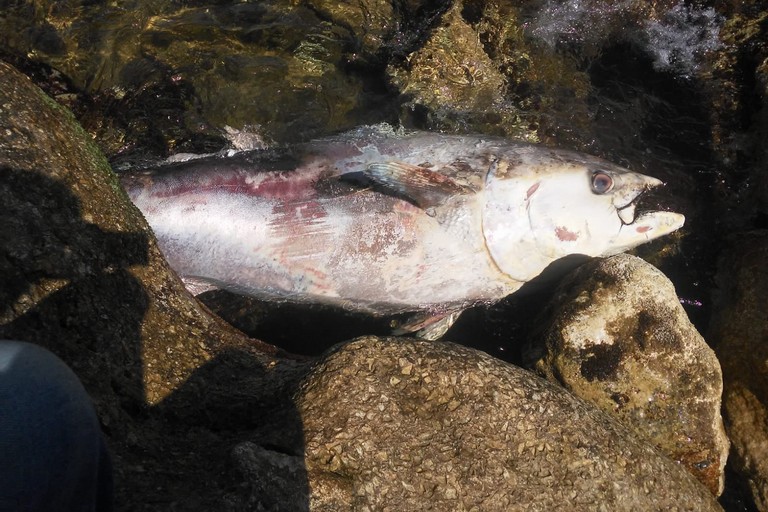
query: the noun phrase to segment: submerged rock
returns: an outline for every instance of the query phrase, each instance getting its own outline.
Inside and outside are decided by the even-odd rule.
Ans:
[[[717,279],[720,294],[718,312],[714,315],[710,334],[723,368],[724,386],[723,404],[726,427],[733,446],[732,457],[734,468],[746,477],[757,507],[762,511],[768,510],[768,317],[765,312],[768,301],[768,231],[760,231],[741,236],[723,253]]]
[[[728,209],[730,215],[739,214],[750,217],[759,212],[764,218],[768,213],[768,181],[765,177],[765,169],[768,164],[768,150],[765,143],[768,129],[768,5],[764,0],[723,4],[717,6],[727,15],[721,31],[722,45],[712,57],[703,85],[709,92],[708,96],[710,113],[711,146],[717,161],[718,180],[715,185],[720,200],[729,203],[722,207]]]
[[[468,123],[478,127],[483,126],[507,135],[511,134],[530,139],[536,137],[528,128],[529,122],[520,118],[519,113],[503,100],[504,77],[484,49],[477,32],[462,16],[462,4],[458,1],[441,19],[439,25],[429,36],[424,45],[408,55],[403,63],[394,63],[389,66],[388,73],[408,101],[406,105],[408,110],[420,110],[429,112],[428,124],[433,128],[443,128],[456,129],[459,124]],[[409,117],[406,110],[404,117]]]
[[[26,5],[7,6],[0,20],[0,49],[48,64],[70,78],[76,87],[94,97],[104,119],[85,113],[87,124],[111,155],[139,144],[144,150],[179,151],[197,139],[212,139],[228,127],[258,129],[270,140],[299,139],[350,128],[362,122],[355,117],[367,117],[367,100],[361,96],[366,76],[343,72],[343,66],[353,58],[359,34],[322,18],[311,7],[298,2],[272,1],[247,3],[200,3],[184,5],[163,0],[133,5],[129,8],[98,3],[39,10]],[[376,39],[393,21],[386,11],[387,3],[381,2],[381,11],[373,13],[369,35]],[[366,121],[382,121],[377,116]]]
[[[593,403],[629,427],[641,438],[646,439],[672,459],[681,463],[717,496],[723,491],[724,469],[729,447],[721,417],[722,374],[716,356],[689,320],[680,304],[672,283],[656,268],[634,256],[623,254],[585,264],[564,280],[539,323],[543,326],[542,339],[546,352],[536,363],[536,369],[549,380],[560,383],[573,393]]]
[[[685,470],[635,438],[626,429],[584,401],[526,371],[479,352],[452,344],[367,337],[338,347],[324,356],[306,379],[296,399],[305,435],[305,460],[309,489],[309,508],[316,511],[369,510],[595,510],[721,510],[710,493]]]
[[[141,37],[142,54],[174,71],[179,79],[191,84],[199,99],[202,117],[215,127],[260,125],[271,138],[284,139],[289,135],[301,137],[349,128],[355,124],[347,116],[358,106],[362,84],[359,79],[339,72],[338,66],[342,63],[348,36],[341,28],[322,21],[310,10],[300,5],[283,2],[259,2],[187,8],[153,17],[146,25]]]

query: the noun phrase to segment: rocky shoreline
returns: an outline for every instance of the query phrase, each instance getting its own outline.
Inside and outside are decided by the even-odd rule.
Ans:
[[[60,29],[66,10],[26,13],[21,5],[0,16],[0,22],[29,28],[2,32],[2,56],[25,72],[0,61],[0,197],[5,208],[0,247],[0,337],[36,342],[52,350],[73,368],[91,394],[115,458],[119,510],[559,510],[719,510],[768,510],[768,473],[762,451],[766,440],[765,317],[767,226],[766,151],[761,145],[766,129],[766,4],[755,2],[695,10],[670,2],[630,2],[618,11],[600,2],[585,2],[609,27],[579,38],[567,29],[592,23],[566,2],[505,6],[469,1],[445,3],[361,2],[340,10],[323,1],[206,7],[110,13],[118,27],[143,27],[136,39],[90,39],[91,48],[110,44],[116,59],[96,65],[87,60],[85,31]],[[530,318],[523,337],[499,335],[523,354],[530,371],[465,346],[372,335],[345,341],[309,358],[244,335],[189,295],[164,261],[143,218],[126,197],[104,154],[115,168],[181,151],[214,152],[227,143],[224,126],[235,126],[248,144],[304,138],[383,120],[426,129],[483,132],[574,147],[661,171],[691,222],[685,235],[636,253],[588,263],[559,283]],[[674,49],[672,33],[701,54],[641,59],[644,43]],[[646,76],[611,76],[606,55],[629,55]],[[485,314],[484,322],[516,322],[503,309]],[[324,335],[310,322],[304,322],[305,345]],[[681,19],[701,29],[699,34],[670,31]],[[665,93],[697,90],[676,104]],[[729,482],[719,505],[730,443]],[[216,38],[199,28],[216,25]]]

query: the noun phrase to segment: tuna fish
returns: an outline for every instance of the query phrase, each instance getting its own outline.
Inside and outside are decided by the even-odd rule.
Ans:
[[[398,132],[380,127],[367,128],[285,149],[244,152],[228,158],[208,157],[123,176],[126,191],[148,220],[170,265],[183,277],[238,293],[271,300],[330,304],[379,316],[413,312],[413,320],[400,329],[432,339],[440,336],[464,308],[494,302],[508,296],[557,261],[570,255],[601,256],[616,254],[681,228],[684,216],[662,210],[638,214],[635,204],[644,191],[662,184],[657,180],[587,155],[490,137]]]

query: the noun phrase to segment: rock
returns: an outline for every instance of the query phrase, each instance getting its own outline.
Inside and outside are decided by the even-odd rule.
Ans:
[[[768,173],[764,172],[768,165],[768,147],[761,143],[756,143],[755,146],[758,161],[752,174],[755,180],[755,189],[756,203],[758,211],[764,218],[768,218]],[[760,101],[760,105],[756,130],[756,139],[760,141],[764,141],[768,139],[768,49],[766,49],[766,55],[756,72],[759,84],[758,88]],[[765,17],[768,19],[768,12]]]
[[[768,8],[764,2],[740,2],[730,5],[722,4],[717,7],[726,16],[720,34],[723,43],[710,59],[707,80],[702,83],[707,88],[710,114],[711,146],[718,163],[716,168],[720,177],[713,185],[717,192],[715,198],[728,203],[720,207],[751,217],[756,209],[768,215],[768,184],[765,179],[765,169],[768,162],[765,139],[768,134],[768,49]]]
[[[307,377],[297,397],[297,408],[303,422],[311,511],[374,510],[682,510],[721,510],[711,494],[688,472],[631,435],[629,431],[591,405],[527,371],[492,358],[486,354],[449,343],[367,337],[342,345],[327,354]]]
[[[82,381],[94,401],[115,461],[117,500],[121,510],[138,510],[149,504],[166,509],[235,511],[243,507],[225,505],[224,495],[232,492],[234,475],[229,454],[236,442],[228,431],[263,429],[259,438],[273,446],[301,446],[301,428],[289,397],[305,365],[290,359],[277,359],[275,349],[243,336],[209,312],[189,295],[165,262],[145,221],[128,199],[103,156],[67,110],[63,109],[14,69],[0,61],[0,204],[4,205],[0,230],[0,337],[21,339],[43,345],[65,360]],[[282,417],[279,429],[264,419]]]
[[[300,456],[282,453],[273,450],[269,450],[252,442],[243,442],[235,447],[232,454],[234,460],[239,469],[253,485],[251,502],[249,510],[266,510],[274,512],[300,512],[309,511],[306,490],[306,477],[303,458]]]
[[[154,17],[143,32],[141,37],[143,54],[175,71],[181,80],[189,82],[197,93],[204,119],[216,127],[230,126],[240,128],[257,125],[271,138],[284,140],[290,136],[300,138],[354,127],[347,114],[359,106],[362,84],[359,78],[338,73],[337,67],[344,59],[348,36],[343,29],[322,21],[310,9],[300,4],[275,1],[212,6],[188,7]]]
[[[450,123],[450,116],[462,112],[480,119],[491,116],[496,124],[503,120],[501,129],[516,130],[523,136],[531,136],[523,126],[505,127],[506,124],[521,124],[520,118],[505,115],[505,109],[500,100],[504,78],[485,51],[477,33],[461,16],[462,4],[458,1],[442,18],[439,26],[435,29],[422,47],[409,55],[405,66],[393,65],[388,70],[394,82],[407,97],[412,97],[410,108],[425,107],[434,113],[433,122]]]
[[[768,301],[768,231],[758,231],[739,237],[723,254],[717,277],[719,288],[719,303],[712,321],[710,336],[722,365],[724,381],[723,399],[725,423],[732,445],[732,461],[735,469],[746,477],[757,507],[760,511],[768,511],[768,317],[765,312]]]
[[[721,370],[714,353],[689,320],[679,301],[672,283],[656,268],[634,256],[623,254],[609,258],[588,262],[567,277],[539,321],[546,353],[536,362],[536,369],[550,381],[559,383],[575,394],[593,403],[657,447],[673,460],[681,463],[717,496],[723,491],[725,464],[729,447],[720,415],[722,387]]]
[[[176,275],[168,268],[143,217],[128,199],[103,156],[69,113],[43,94],[28,79],[0,61],[0,116],[3,120],[0,142],[0,200],[4,208],[0,249],[0,332],[3,337],[41,343],[75,367],[84,366],[90,377],[101,382],[89,387],[98,397],[100,390],[111,389],[109,374],[127,387],[121,391],[143,403],[157,404],[188,379],[193,371],[212,359],[221,345],[249,347],[246,338],[209,313],[187,293]]]
[[[102,4],[83,5],[76,9],[32,10],[27,6],[9,6],[0,22],[0,49],[8,49],[16,55],[32,56],[68,76],[77,88],[97,98],[102,107],[103,120],[95,119],[88,126],[109,142],[107,148],[112,152],[124,151],[132,145],[159,146],[165,151],[182,150],[192,140],[210,138],[230,127],[257,131],[269,140],[296,140],[351,128],[366,121],[350,117],[365,117],[370,103],[361,94],[370,69],[359,75],[341,72],[362,43],[350,26],[332,24],[327,18],[353,22],[361,15],[352,7],[335,5],[336,15],[318,7],[318,13],[302,2],[272,1],[230,4],[202,3],[181,6],[165,0],[149,4],[137,4],[130,9]],[[366,35],[378,40],[395,23],[388,2],[374,3]],[[381,122],[380,117],[371,117],[367,122]]]
[[[392,59],[386,68],[389,77],[405,96],[401,120],[431,129],[493,133],[521,139],[594,149],[595,138],[607,138],[597,130],[603,113],[592,104],[600,79],[595,80],[591,68],[605,52],[619,45],[642,47],[643,54],[656,50],[672,52],[657,41],[647,42],[650,25],[660,25],[671,10],[672,2],[645,2],[633,0],[613,4],[598,0],[571,2],[488,2],[481,0],[464,0],[451,3],[434,30],[430,31],[423,44],[413,49],[404,60]],[[634,125],[647,114],[648,105],[642,104],[629,122]],[[691,45],[678,45],[693,53]],[[628,104],[621,109],[630,112],[634,109]],[[670,54],[679,58],[679,51]],[[689,32],[699,30],[698,25]],[[686,26],[682,23],[679,32]]]
[[[410,20],[413,24],[421,21],[418,10],[425,7],[429,10],[428,2],[417,1],[417,5],[408,6],[406,2],[399,3],[388,0],[348,0],[340,2],[331,0],[309,0],[305,3],[317,13],[321,19],[331,20],[334,25],[345,28],[355,40],[354,44],[360,56],[355,56],[355,60],[361,58],[367,60],[376,59],[379,52],[385,47],[391,44],[392,39],[396,37],[403,37],[404,27]]]

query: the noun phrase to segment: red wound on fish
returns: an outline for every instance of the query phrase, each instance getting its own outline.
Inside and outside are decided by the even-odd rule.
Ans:
[[[540,185],[540,182],[537,182],[528,189],[526,195],[526,200],[529,200],[532,195],[537,191]]]
[[[570,231],[564,227],[558,227],[555,229],[555,233],[558,239],[562,241],[576,241],[578,238],[578,234]]]
[[[639,226],[641,227],[637,227],[636,230],[639,233],[644,233],[650,231],[652,228],[649,226]]]
[[[321,176],[323,170],[319,168],[310,172],[298,173],[292,171],[276,172],[253,173],[237,170],[231,170],[215,172],[200,172],[185,176],[181,175],[177,178],[165,180],[162,187],[158,187],[152,192],[155,197],[165,198],[179,196],[191,193],[196,194],[203,192],[220,192],[239,195],[245,195],[268,199],[278,199],[286,201],[292,201],[311,198],[317,194],[313,186]]]

